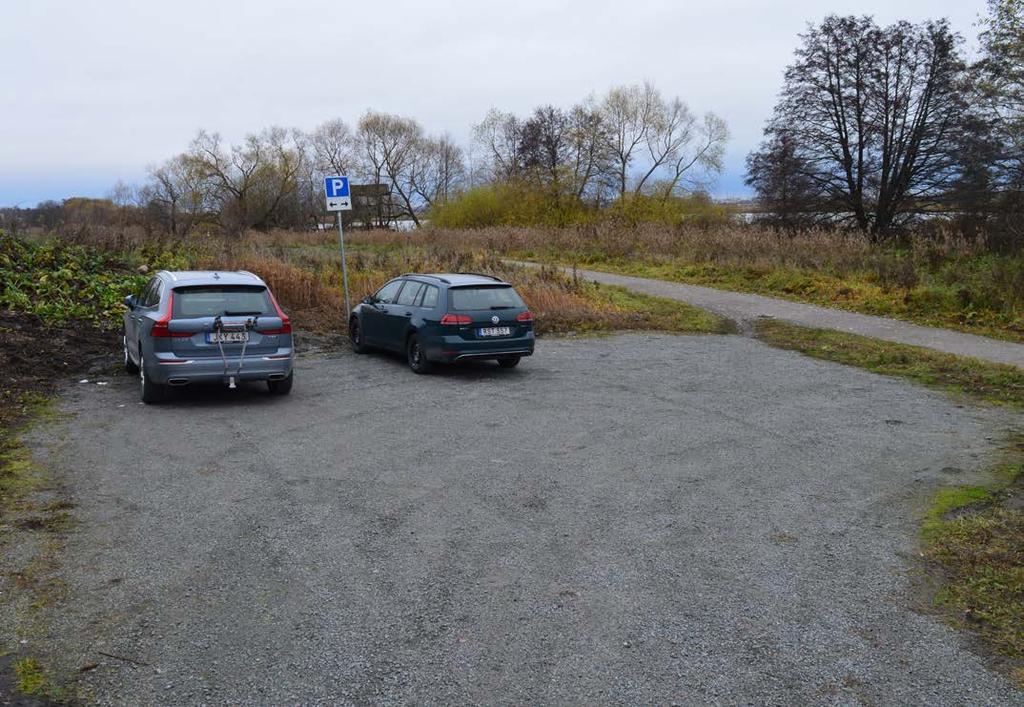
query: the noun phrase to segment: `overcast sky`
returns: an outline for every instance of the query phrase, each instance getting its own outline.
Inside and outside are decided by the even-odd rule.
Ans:
[[[460,0],[353,2],[322,0],[172,0],[0,0],[0,205],[32,205],[43,199],[104,195],[116,180],[141,181],[147,166],[185,149],[199,127],[220,132],[230,141],[272,124],[307,129],[336,116],[352,123],[368,108],[414,116],[433,132],[446,131],[465,142],[471,126],[492,106],[524,114],[539,104],[565,105],[614,85],[650,80],[667,95],[679,94],[697,113],[712,109],[726,119],[732,132],[726,170],[715,190],[719,196],[742,195],[743,158],[758,141],[798,37],[806,24],[828,14],[872,14],[882,23],[947,16],[972,51],[984,0],[792,0],[762,3],[751,0],[510,1]]]

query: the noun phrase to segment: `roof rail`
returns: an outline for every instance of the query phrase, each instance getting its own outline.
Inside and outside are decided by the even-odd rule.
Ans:
[[[168,275],[172,281],[177,281],[177,277],[175,273],[171,271],[165,270],[161,270],[154,274],[158,275],[164,273]]]
[[[451,282],[447,279],[438,275],[431,274],[413,273],[405,273],[400,277],[422,277],[435,279],[440,281],[446,284],[451,284]]]
[[[238,273],[243,274],[253,277],[255,279],[260,279],[258,276],[251,272],[246,270],[240,270],[236,272],[240,272]]]
[[[456,274],[465,275],[469,275],[487,278],[500,282],[504,283],[505,281],[500,278],[493,275],[481,273],[473,272],[467,272],[461,271]]]

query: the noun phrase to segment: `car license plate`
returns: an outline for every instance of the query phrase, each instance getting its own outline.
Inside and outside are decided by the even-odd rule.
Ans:
[[[207,333],[206,337],[208,343],[243,343],[249,340],[249,331],[239,331],[235,332],[229,331],[213,332]]]
[[[510,336],[510,327],[489,327],[479,329],[478,333],[480,337]]]

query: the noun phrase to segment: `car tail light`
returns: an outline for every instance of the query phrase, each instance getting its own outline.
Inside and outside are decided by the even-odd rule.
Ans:
[[[532,323],[534,320],[533,315],[529,310],[522,312],[516,316],[516,321],[523,323]]]
[[[271,290],[268,287],[267,291],[272,303],[274,306],[278,316],[282,322],[282,327],[274,329],[259,329],[261,334],[268,335],[292,334],[292,326],[290,322],[290,318],[285,314],[279,305]]]
[[[454,326],[463,325],[467,325],[472,323],[471,317],[467,315],[445,314],[440,321],[440,325],[450,325]]]
[[[173,310],[173,291],[168,295],[167,310],[163,315],[153,323],[150,334],[153,338],[188,338],[194,335],[194,332],[170,332],[169,327]]]

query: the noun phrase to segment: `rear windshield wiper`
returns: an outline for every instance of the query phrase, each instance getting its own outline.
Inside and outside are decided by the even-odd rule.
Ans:
[[[248,316],[261,315],[264,313],[261,311],[233,311],[227,310],[224,312],[224,316]]]
[[[493,310],[502,310],[515,308],[512,306],[491,306],[490,309]]]

